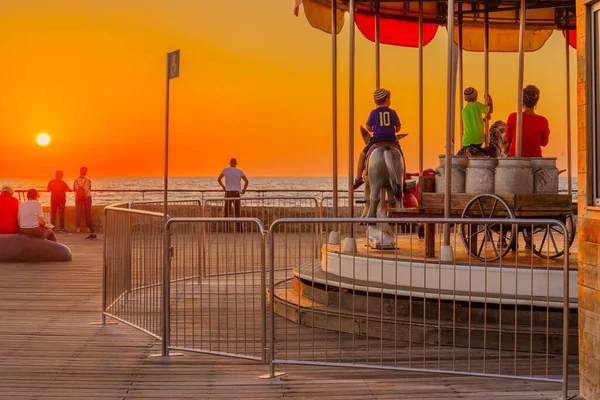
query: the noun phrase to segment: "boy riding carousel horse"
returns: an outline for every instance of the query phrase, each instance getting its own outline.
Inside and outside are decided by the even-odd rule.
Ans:
[[[389,108],[391,104],[391,92],[385,89],[381,88],[374,91],[374,100],[377,107],[371,111],[366,125],[366,129],[373,134],[372,138],[360,154],[359,157],[354,185],[355,190],[364,183],[363,175],[366,163],[367,155],[375,143],[386,142],[395,144],[400,150],[396,134],[401,128],[401,124],[398,115],[393,109]]]

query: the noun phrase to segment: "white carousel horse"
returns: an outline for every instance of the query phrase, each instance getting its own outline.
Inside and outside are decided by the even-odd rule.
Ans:
[[[365,172],[365,206],[361,217],[376,218],[374,217],[385,218],[386,214],[384,207],[386,192],[389,206],[403,207],[403,191],[405,175],[405,162],[402,152],[396,147],[389,144],[378,143],[371,148],[367,160]],[[367,233],[369,245],[374,248],[384,249],[395,248],[395,244],[392,231],[388,224],[368,225]],[[370,141],[372,135],[361,126],[361,134],[366,144]],[[407,134],[397,135],[398,140],[405,138]]]

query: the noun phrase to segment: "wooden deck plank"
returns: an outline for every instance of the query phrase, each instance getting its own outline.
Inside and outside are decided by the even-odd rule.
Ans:
[[[324,398],[331,399],[450,399],[455,398],[490,399],[552,399],[559,395],[560,385],[553,383],[427,374],[423,373],[335,367],[283,365],[277,368],[288,373],[280,380],[261,380],[257,377],[268,372],[268,366],[255,362],[211,355],[187,353],[182,357],[148,357],[160,351],[160,343],[153,338],[124,324],[103,326],[89,324],[100,321],[102,268],[102,241],[84,241],[85,235],[58,235],[60,240],[72,247],[74,261],[66,263],[19,264],[0,264],[0,399],[179,399],[190,398],[205,399],[228,398],[259,399],[293,398],[298,399]],[[577,390],[576,364],[571,381],[571,389]],[[325,348],[326,340],[317,347]],[[300,333],[305,337],[311,333]]]

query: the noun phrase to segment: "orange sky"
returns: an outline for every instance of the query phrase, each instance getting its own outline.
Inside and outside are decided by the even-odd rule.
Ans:
[[[180,78],[171,81],[171,175],[217,175],[233,156],[248,176],[331,176],[331,77],[330,36],[310,27],[302,14],[293,16],[293,0],[105,0],[98,2],[75,0],[21,0],[2,3],[0,17],[1,49],[3,56],[0,72],[3,102],[0,108],[0,140],[3,149],[0,159],[0,177],[49,177],[59,167],[72,177],[82,164],[90,168],[90,176],[150,176],[163,174],[165,87],[165,52],[181,48]],[[552,140],[543,155],[559,157],[559,167],[566,167],[565,60],[563,36],[557,31],[540,51],[527,54],[525,84],[536,84],[542,92],[537,112],[549,117]],[[410,170],[418,169],[417,49],[382,46],[382,85],[393,92],[392,102],[409,137],[402,141]],[[425,167],[437,167],[436,155],[444,153],[446,78],[446,35],[443,27],[430,45],[425,48]],[[515,109],[517,94],[517,54],[491,54],[491,92],[495,101],[495,118],[504,119]],[[373,107],[374,71],[374,46],[357,32],[356,95],[355,126],[362,124]],[[339,36],[339,132],[340,176],[348,174],[348,90],[347,25]],[[483,54],[465,53],[465,85],[478,87],[483,93]],[[573,149],[577,149],[575,123],[575,51],[571,50]],[[40,132],[50,133],[53,142],[45,148],[35,145],[35,135]],[[353,154],[357,155],[362,146],[357,129]]]

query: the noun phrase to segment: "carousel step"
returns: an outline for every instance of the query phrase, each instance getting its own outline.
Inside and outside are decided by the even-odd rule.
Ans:
[[[403,342],[419,344],[481,348],[510,350],[525,351],[531,351],[535,353],[558,353],[562,352],[562,331],[560,327],[531,326],[527,324],[513,325],[515,324],[475,323],[466,323],[457,321],[454,325],[452,319],[443,319],[436,314],[429,317],[404,316],[389,317],[378,312],[342,309],[330,306],[305,296],[298,291],[298,287],[292,280],[278,284],[275,290],[273,298],[276,314],[300,325],[358,335]],[[570,353],[577,354],[577,328],[569,331]]]

